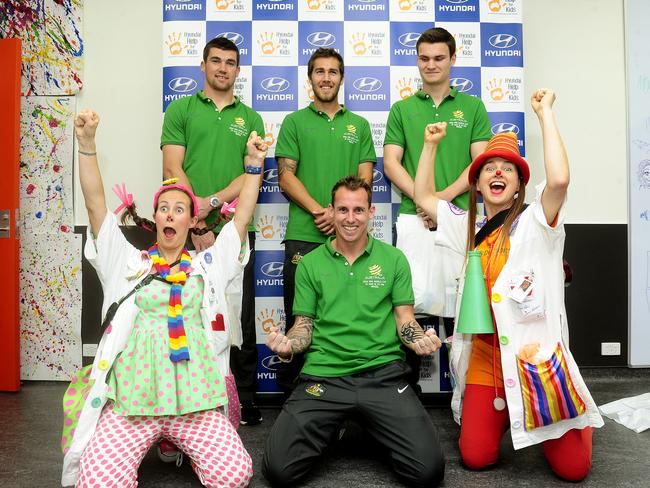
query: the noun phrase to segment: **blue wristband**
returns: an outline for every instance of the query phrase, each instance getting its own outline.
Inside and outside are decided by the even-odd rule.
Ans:
[[[247,165],[245,167],[245,173],[250,174],[261,174],[262,170],[262,168],[257,166]]]

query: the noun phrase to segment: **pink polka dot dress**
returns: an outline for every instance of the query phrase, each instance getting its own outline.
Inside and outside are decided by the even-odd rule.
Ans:
[[[135,302],[138,308],[132,333],[125,348],[116,360],[108,381],[107,397],[114,401],[114,411],[120,416],[150,416],[177,415],[217,408],[227,404],[225,382],[215,365],[214,354],[206,336],[200,313],[203,294],[203,280],[198,276],[191,276],[183,287],[182,298],[184,325],[191,360],[174,363],[169,359],[169,340],[167,318],[170,285],[155,279],[136,293]]]

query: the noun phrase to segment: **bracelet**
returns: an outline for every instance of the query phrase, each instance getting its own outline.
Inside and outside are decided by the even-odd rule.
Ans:
[[[279,355],[277,356],[280,362],[285,363],[290,363],[293,359],[293,349],[291,352],[291,355],[289,359],[285,359],[283,358]]]
[[[263,169],[259,166],[246,165],[245,168],[245,173],[250,174],[261,174],[262,170]]]
[[[98,153],[96,151],[94,152],[86,152],[79,150],[78,149],[78,153],[82,155],[89,156],[94,156]]]

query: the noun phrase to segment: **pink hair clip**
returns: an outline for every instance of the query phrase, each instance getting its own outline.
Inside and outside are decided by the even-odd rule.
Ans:
[[[223,216],[229,213],[234,213],[236,207],[239,202],[239,198],[237,197],[231,203],[225,202],[221,207],[220,212]]]
[[[121,202],[121,205],[114,210],[114,214],[118,215],[117,214],[127,207],[133,204],[134,199],[132,194],[126,191],[125,183],[123,182],[121,185],[117,184],[111,189],[116,195]]]

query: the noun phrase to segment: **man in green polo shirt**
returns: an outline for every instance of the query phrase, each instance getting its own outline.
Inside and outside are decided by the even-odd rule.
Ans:
[[[416,44],[417,64],[423,88],[411,96],[394,104],[389,112],[384,143],[384,169],[387,176],[402,192],[396,227],[395,245],[405,253],[412,270],[416,309],[418,313],[452,316],[454,307],[447,304],[446,289],[454,290],[453,269],[457,267],[451,258],[433,255],[436,234],[428,231],[431,224],[423,214],[419,214],[413,201],[414,180],[423,143],[424,128],[430,123],[447,121],[448,133],[451,137],[443,142],[435,161],[435,186],[442,197],[464,209],[468,206],[467,172],[472,159],[482,152],[492,135],[486,109],[480,98],[467,95],[450,86],[450,71],[456,60],[456,45],[453,35],[443,28],[431,28],[422,33]],[[419,374],[419,360],[408,353],[407,358],[415,373],[412,382],[417,382]],[[438,316],[420,320],[424,324],[438,324]],[[447,334],[452,334],[453,320],[445,319]],[[439,265],[443,261],[449,272],[444,277]]]
[[[307,70],[314,101],[308,107],[288,115],[284,120],[279,133],[275,153],[278,162],[279,184],[290,201],[288,221],[284,240],[285,256],[283,271],[284,301],[286,323],[289,328],[293,325],[294,276],[297,264],[301,258],[324,242],[333,229],[333,217],[327,209],[331,187],[341,178],[348,175],[358,175],[370,184],[376,158],[369,125],[365,119],[351,112],[338,103],[338,94],[344,75],[343,58],[333,49],[319,48],[311,55]],[[295,380],[300,368],[302,358],[296,358],[292,365],[281,365],[277,372],[277,378],[280,385],[289,390],[295,385]]]
[[[176,100],[169,105],[165,113],[161,139],[163,158],[163,173],[165,178],[177,177],[182,184],[192,187],[198,201],[199,226],[216,226],[213,231],[217,234],[224,224],[219,222],[219,209],[224,202],[231,202],[238,196],[243,184],[244,174],[243,158],[246,152],[246,143],[251,132],[265,134],[263,121],[259,114],[244,104],[234,94],[234,84],[239,72],[239,50],[233,42],[223,37],[217,37],[208,42],[204,48],[201,69],[205,76],[204,88],[196,94]],[[234,374],[242,407],[242,424],[254,425],[262,421],[261,414],[253,402],[256,385],[257,351],[254,313],[255,305],[254,274],[253,270],[255,233],[252,226],[248,228],[251,257],[244,271],[243,280],[229,288],[229,295],[237,306],[242,302],[241,317],[242,342],[240,348],[233,348],[231,352],[231,368]],[[201,250],[210,246],[216,238],[212,231],[192,239],[196,249]]]
[[[442,345],[432,328],[425,333],[415,320],[409,267],[403,252],[369,236],[368,223],[374,214],[370,184],[356,176],[349,176],[336,183],[332,191],[330,208],[333,212],[335,235],[302,259],[297,269],[294,311],[296,315],[294,327],[285,335],[277,328],[272,328],[266,344],[284,362],[292,362],[294,355],[306,353],[299,384],[285,404],[268,437],[263,462],[264,474],[274,486],[288,486],[303,478],[329,443],[343,421],[353,416],[358,417],[369,434],[388,449],[391,463],[397,474],[410,484],[417,486],[437,486],[444,476],[444,460],[435,427],[413,390],[404,378],[408,370],[400,344],[423,356],[431,354]]]

